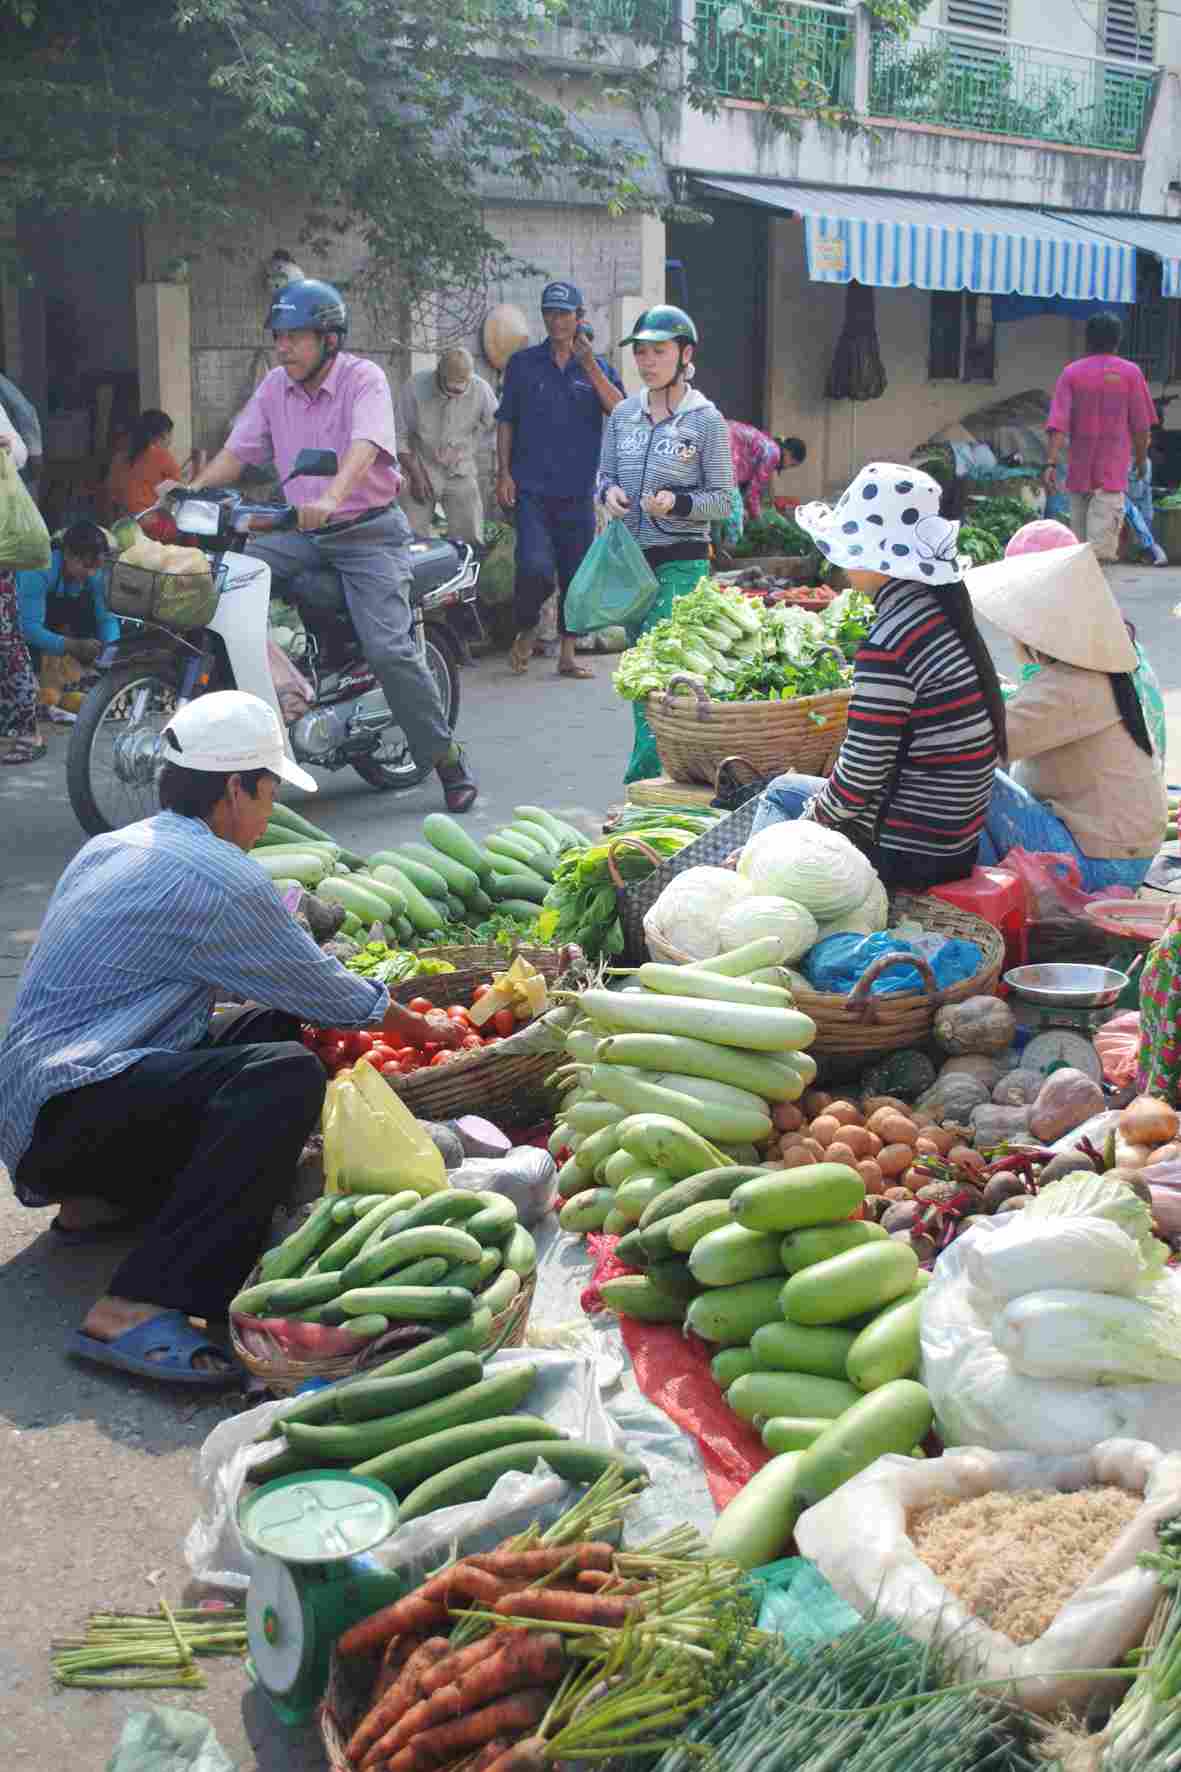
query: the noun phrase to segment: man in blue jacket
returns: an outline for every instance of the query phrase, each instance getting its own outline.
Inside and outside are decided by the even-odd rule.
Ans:
[[[104,530],[91,520],[74,522],[53,550],[49,567],[43,570],[26,570],[16,573],[20,627],[37,671],[44,655],[70,655],[85,667],[93,663],[108,642],[119,638],[119,623],[106,607],[103,566],[114,546]]]
[[[595,534],[593,498],[605,417],[624,396],[622,384],[610,363],[594,354],[580,289],[568,281],[551,281],[544,289],[540,301],[547,342],[515,352],[506,366],[497,427],[497,497],[503,507],[516,513],[516,559],[512,669],[519,675],[527,669],[541,609],[559,581],[559,676],[589,678],[594,673],[575,659],[575,638],[564,626],[565,593]]]

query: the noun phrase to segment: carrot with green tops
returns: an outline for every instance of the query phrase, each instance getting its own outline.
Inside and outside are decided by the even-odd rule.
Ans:
[[[387,1761],[387,1772],[433,1772],[463,1750],[472,1751],[483,1746],[500,1734],[532,1729],[542,1720],[551,1702],[552,1688],[535,1688],[522,1690],[421,1734]]]
[[[614,1548],[609,1544],[591,1540],[566,1546],[537,1548],[519,1551],[502,1551],[472,1556],[467,1561],[485,1572],[515,1583],[529,1583],[560,1569],[574,1572],[598,1570],[609,1572],[613,1568]]]
[[[561,1679],[565,1658],[561,1638],[555,1633],[521,1631],[494,1656],[471,1668],[453,1684],[437,1690],[409,1709],[375,1744],[364,1763],[373,1764],[411,1743],[416,1737],[454,1719],[464,1717],[493,1700],[530,1687],[556,1686]]]
[[[370,1709],[377,1705],[397,1680],[411,1654],[426,1640],[420,1635],[408,1635],[392,1639],[385,1650],[370,1699]]]
[[[533,1735],[519,1739],[509,1747],[496,1759],[481,1766],[481,1772],[546,1772],[552,1762],[548,1744],[544,1737]]]
[[[633,1599],[611,1595],[585,1593],[536,1587],[504,1595],[496,1602],[495,1610],[502,1615],[603,1628],[620,1628],[636,1609],[637,1602]]]
[[[450,1623],[450,1612],[462,1601],[471,1602],[486,1610],[491,1609],[508,1585],[465,1561],[450,1566],[413,1592],[378,1612],[343,1634],[337,1645],[339,1653],[348,1656],[377,1651],[394,1635],[437,1629]]]
[[[451,1684],[477,1664],[498,1653],[517,1633],[510,1627],[502,1627],[462,1649],[454,1651],[442,1661],[428,1671],[421,1682],[423,1693],[428,1696],[443,1687]]]
[[[610,1572],[599,1570],[582,1570],[577,1574],[576,1585],[577,1591],[597,1593],[612,1585],[616,1579]]]
[[[417,1701],[420,1695],[419,1681],[426,1670],[444,1657],[450,1651],[447,1639],[436,1636],[419,1643],[405,1661],[398,1676],[378,1704],[372,1707],[358,1726],[348,1744],[347,1752],[351,1762],[356,1765],[373,1742],[401,1716],[406,1708]]]

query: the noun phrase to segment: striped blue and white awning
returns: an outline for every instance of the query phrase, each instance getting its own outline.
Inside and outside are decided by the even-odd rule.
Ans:
[[[1139,217],[1057,212],[1059,219],[1066,220],[1075,227],[1147,252],[1162,262],[1162,292],[1165,297],[1181,297],[1181,221]]]
[[[809,278],[813,281],[844,285],[852,281],[875,287],[1026,295],[1122,303],[1135,300],[1135,247],[1125,230],[1113,235],[1048,212],[901,195],[866,193],[796,185],[702,178],[699,182],[711,191],[803,218]]]

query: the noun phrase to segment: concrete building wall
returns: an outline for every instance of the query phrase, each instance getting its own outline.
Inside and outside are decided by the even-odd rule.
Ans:
[[[1049,316],[998,326],[996,376],[993,382],[930,381],[928,374],[930,295],[913,289],[876,290],[877,331],[888,385],[882,398],[869,402],[831,401],[823,391],[844,316],[845,290],[807,280],[801,224],[779,219],[771,227],[768,290],[769,367],[766,428],[775,434],[798,434],[807,442],[810,455],[801,469],[780,478],[777,489],[802,498],[825,495],[843,487],[861,465],[872,459],[905,460],[914,448],[957,419],[996,400],[1032,388],[1051,389],[1058,372],[1081,346],[1081,328],[1069,318]]]

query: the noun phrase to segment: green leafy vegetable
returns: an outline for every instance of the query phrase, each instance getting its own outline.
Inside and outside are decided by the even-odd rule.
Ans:
[[[567,852],[557,863],[553,883],[548,891],[536,927],[540,939],[557,943],[577,943],[590,960],[621,954],[625,943],[617,912],[615,889],[608,867],[609,841],[583,850]],[[661,827],[644,829],[643,842],[665,859],[695,840],[694,832]],[[653,864],[635,848],[621,847],[615,854],[615,866],[625,881],[642,879],[652,872]]]

